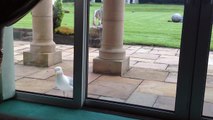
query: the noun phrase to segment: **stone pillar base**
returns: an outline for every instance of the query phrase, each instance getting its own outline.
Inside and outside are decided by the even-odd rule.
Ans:
[[[124,58],[126,59],[120,60],[110,60],[102,59],[98,57],[96,58],[94,58],[93,61],[93,72],[96,73],[104,74],[115,75],[119,75],[121,76],[127,72],[129,68],[129,64],[130,58],[128,57]]]
[[[27,51],[29,52],[24,52],[23,55],[24,59],[23,62],[24,60],[24,65],[28,65],[42,67],[48,67],[62,62],[62,53],[61,51],[57,51],[53,53],[34,53]]]

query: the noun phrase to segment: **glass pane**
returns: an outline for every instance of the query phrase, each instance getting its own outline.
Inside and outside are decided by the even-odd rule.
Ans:
[[[213,93],[212,95],[213,91],[213,50],[212,52],[213,48],[213,44],[212,39],[213,41],[213,36],[211,36],[210,50],[209,53],[208,67],[206,80],[205,95],[204,102],[203,111],[203,115],[206,116],[213,117]]]
[[[113,6],[118,5],[122,7],[119,2],[113,2],[112,0],[108,0],[108,2],[104,1],[104,8],[101,7],[103,3],[91,1],[90,10],[90,28],[89,51],[88,98],[98,99],[112,101],[157,108],[169,110],[174,110],[175,102],[177,77],[179,58],[179,51],[181,38],[183,9],[184,7],[183,2],[170,4],[166,3],[161,3],[161,1],[153,1],[153,4],[141,0],[137,1],[134,0],[125,2],[124,23],[124,37],[121,36],[122,28],[122,17],[120,9],[113,9]],[[128,59],[119,59],[119,55],[121,56],[122,50],[121,44],[123,39],[124,45],[123,47],[126,53],[125,57],[130,58],[129,63],[129,70],[116,74],[115,71],[122,71],[127,65]],[[101,24],[99,17],[102,10],[107,14],[104,18],[103,29],[101,28]],[[117,14],[113,17],[114,13],[110,16],[111,9],[118,10]],[[101,34],[102,30],[107,32]],[[121,51],[120,53],[116,52],[116,50]],[[110,39],[116,40],[114,42]],[[107,12],[103,10],[109,10]],[[121,41],[117,40],[121,38]]]
[[[60,2],[63,0],[56,0],[54,3],[50,0],[44,0],[40,4],[34,8],[32,12],[27,15],[17,23],[14,26],[14,39],[15,37],[14,46],[14,55],[16,78],[16,89],[18,90],[49,95],[65,97],[73,97],[72,93],[73,91],[73,83],[72,79],[73,75],[73,71],[74,37],[74,2]],[[59,67],[62,67],[62,72],[61,70]],[[53,10],[53,16],[51,15]]]

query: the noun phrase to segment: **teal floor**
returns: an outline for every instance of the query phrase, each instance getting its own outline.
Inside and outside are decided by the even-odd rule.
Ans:
[[[101,113],[83,110],[79,110],[69,109],[52,106],[45,105],[33,103],[26,102],[15,100],[9,100],[0,104],[0,113],[12,115],[12,116],[23,117],[32,118],[38,120],[134,120],[132,119],[119,116]]]

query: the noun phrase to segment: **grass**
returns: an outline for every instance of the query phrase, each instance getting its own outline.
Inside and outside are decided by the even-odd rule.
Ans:
[[[182,23],[175,23],[169,22],[167,21],[171,19],[171,15],[178,12],[178,13],[183,14],[183,5],[172,5],[152,4],[127,4],[125,8],[124,33],[125,31],[124,39],[124,43],[127,44],[134,44],[143,45],[158,46],[169,47],[178,48],[180,47],[180,43],[182,27]],[[73,3],[67,3],[63,6],[65,10],[69,10],[70,12],[69,14],[65,13],[65,15],[63,19],[62,26],[74,27],[74,7]],[[32,28],[32,21],[31,14],[29,14],[21,20],[17,23],[16,22],[15,27],[20,28]],[[99,8],[100,8],[101,4],[96,3],[91,5],[90,10],[90,24],[92,23],[92,19],[94,11],[95,10]],[[210,48],[213,49],[213,47]]]
[[[171,15],[177,12],[181,13],[182,15],[183,10],[183,6],[179,5],[159,5],[147,4],[144,4],[140,5],[130,5],[126,7],[125,20],[125,28],[124,26],[125,31],[125,35],[124,40],[125,38],[125,43],[130,44],[142,44],[158,46],[173,47],[178,48],[180,45],[180,41],[182,25],[181,23],[175,23],[169,22],[167,21],[171,19]]]

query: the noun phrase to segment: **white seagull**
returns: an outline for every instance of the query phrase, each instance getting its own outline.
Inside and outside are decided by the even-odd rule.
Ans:
[[[61,90],[63,91],[63,95],[65,96],[65,92],[71,92],[73,89],[73,78],[68,76],[64,75],[62,68],[58,66],[59,67],[55,67],[56,79],[55,83],[56,81],[56,87]]]

